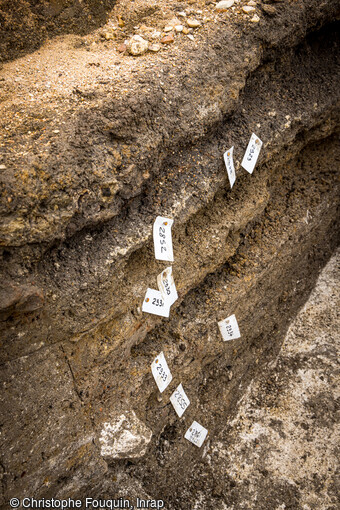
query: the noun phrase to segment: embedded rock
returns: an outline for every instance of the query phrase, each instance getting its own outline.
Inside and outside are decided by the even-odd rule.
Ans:
[[[137,55],[141,55],[147,51],[148,50],[149,42],[144,39],[141,36],[135,35],[126,44],[128,52],[132,55],[137,56]]]
[[[33,285],[21,285],[23,286],[13,285],[9,282],[5,282],[0,283],[0,320],[6,320],[9,316],[34,312],[42,308],[44,301],[42,290]]]
[[[215,7],[215,9],[222,12],[230,8],[234,4],[234,0],[221,0]]]
[[[143,423],[139,420],[132,410],[111,418],[109,422],[104,422],[99,439],[102,457],[107,460],[127,458],[137,458],[141,457],[146,453],[147,447],[152,437],[152,431]]]

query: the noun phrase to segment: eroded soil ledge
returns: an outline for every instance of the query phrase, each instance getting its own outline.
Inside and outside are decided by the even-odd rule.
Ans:
[[[72,35],[52,39],[35,52],[4,64],[1,74],[0,249],[2,257],[0,299],[2,403],[2,501],[5,508],[10,497],[150,497],[163,499],[168,509],[304,508],[306,491],[315,490],[317,509],[336,509],[333,487],[327,494],[327,507],[317,497],[317,482],[299,480],[293,490],[287,478],[267,495],[246,490],[245,464],[239,465],[240,477],[231,468],[228,442],[233,441],[234,452],[243,446],[232,436],[232,427],[240,427],[238,405],[247,388],[278,355],[287,329],[312,290],[321,269],[339,243],[339,52],[338,1],[256,2],[260,22],[251,22],[238,1],[228,12],[216,13],[214,2],[180,2],[171,6],[144,1],[128,3],[102,4],[106,26],[81,37]],[[140,312],[147,287],[156,288],[156,277],[167,265],[153,259],[152,224],[157,215],[173,217],[174,275],[179,297],[166,320]],[[192,32],[193,40],[180,33],[158,53],[133,57],[116,49],[132,33],[149,33],[146,29],[161,30],[182,12],[201,21],[200,28]],[[103,455],[100,439],[104,425],[123,415],[139,424],[139,441],[134,452],[116,458]],[[235,160],[240,162],[252,131],[264,141],[259,163],[251,176],[237,164],[237,181],[231,192],[222,157],[226,149],[235,145]],[[152,378],[149,364],[162,349],[173,374],[173,382],[160,397]],[[222,343],[216,322],[235,312],[243,338],[237,341]],[[179,421],[169,401],[169,396],[181,381],[192,403]],[[210,430],[208,438],[200,450],[182,437],[194,418]],[[120,21],[113,38],[102,37],[116,22]],[[333,470],[321,483],[332,488]],[[332,428],[334,408],[324,409]],[[32,50],[28,41],[22,51]]]

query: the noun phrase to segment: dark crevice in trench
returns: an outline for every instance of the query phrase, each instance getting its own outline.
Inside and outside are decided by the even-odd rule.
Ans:
[[[71,377],[74,389],[75,392],[80,402],[81,406],[85,405],[81,394],[77,386],[77,381],[74,374],[72,367],[70,363],[67,355],[62,345],[61,344],[60,349],[63,354],[64,358],[69,370]]]

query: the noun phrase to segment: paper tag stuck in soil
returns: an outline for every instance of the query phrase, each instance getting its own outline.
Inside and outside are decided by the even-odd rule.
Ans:
[[[178,295],[172,274],[172,267],[170,266],[165,269],[162,273],[158,275],[157,280],[158,286],[164,300],[167,305],[170,306],[178,299]]]
[[[169,317],[170,311],[170,306],[164,299],[160,291],[148,288],[144,299],[142,307],[142,311],[164,317]]]
[[[236,339],[241,337],[239,327],[236,318],[234,314],[229,317],[219,322],[218,321],[218,325],[224,341]]]
[[[173,220],[165,217],[158,216],[155,221],[153,227],[153,234],[154,244],[155,258],[159,260],[174,262],[172,242],[171,227],[173,223]]]
[[[194,444],[199,447],[201,447],[208,433],[208,430],[206,429],[201,425],[195,421],[194,421],[185,434],[185,438]]]
[[[182,384],[180,384],[176,389],[172,395],[171,394],[170,400],[175,410],[179,417],[181,417],[189,405],[190,404],[190,400],[189,399],[184,391]]]
[[[172,380],[172,375],[165,359],[163,352],[161,352],[155,359],[152,363],[151,366],[152,373],[159,390],[161,393],[165,390]]]
[[[231,147],[229,150],[224,153],[224,158],[225,164],[227,171],[230,184],[231,189],[232,188],[234,184],[236,179],[236,175],[233,160],[233,151],[234,147]]]
[[[252,174],[256,164],[262,145],[262,141],[253,133],[251,137],[249,142],[241,164],[244,169],[251,174]]]

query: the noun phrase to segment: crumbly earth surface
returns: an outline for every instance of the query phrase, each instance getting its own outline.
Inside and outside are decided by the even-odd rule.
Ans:
[[[335,391],[331,385],[337,369],[333,359],[336,326],[330,308],[331,290],[323,290],[322,280],[305,315],[322,315],[318,339],[307,327],[305,341],[293,326],[277,359],[287,331],[315,285],[319,274],[339,244],[339,1],[331,0],[234,1],[221,10],[211,1],[39,1],[17,0],[13,8],[5,1],[0,2],[2,68],[0,72],[0,248],[1,504],[7,509],[10,497],[95,497],[162,498],[169,509],[335,509]],[[173,218],[174,278],[179,296],[167,320],[141,311],[146,288],[157,288],[157,276],[169,263],[155,261],[151,228],[157,215]],[[150,372],[151,362],[163,350],[174,379],[160,395]],[[252,132],[264,142],[254,174],[250,175],[239,165]],[[216,322],[235,313],[242,333],[239,340],[223,342]],[[168,399],[180,382],[192,402],[180,420]],[[210,431],[200,450],[183,437],[194,419]],[[231,191],[222,154],[233,145],[237,180]],[[131,37],[138,35],[146,41],[140,55],[129,54]],[[335,261],[326,271],[330,287]]]

